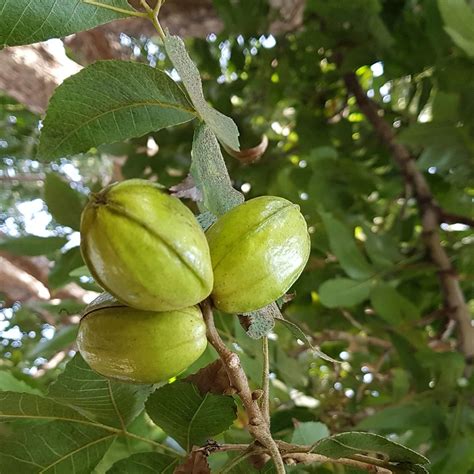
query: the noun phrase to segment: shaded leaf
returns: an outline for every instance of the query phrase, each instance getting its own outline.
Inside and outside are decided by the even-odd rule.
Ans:
[[[429,462],[428,459],[416,452],[402,445],[375,434],[362,432],[347,432],[325,438],[317,442],[311,451],[335,459],[351,456],[355,454],[376,453],[383,455],[388,460],[392,462],[403,462],[415,464],[424,464]]]
[[[114,464],[107,472],[107,474],[144,474],[148,473],[153,474],[171,474],[179,460],[175,458],[164,454],[153,452],[148,453],[137,453],[125,459],[123,459]]]
[[[48,207],[49,212],[53,215],[54,219],[60,224],[70,227],[75,230],[80,230],[80,222],[83,205],[82,195],[70,187],[71,186],[55,173],[51,173],[46,176],[44,191],[44,199]]]
[[[63,237],[41,237],[33,235],[28,235],[23,237],[11,238],[7,238],[0,241],[0,251],[6,251],[15,255],[31,256],[46,255],[59,249],[67,243],[67,239]]]
[[[3,4],[0,9],[0,16],[2,20],[2,26],[0,30],[0,47],[34,43],[48,39],[60,37],[88,29],[118,19],[127,17],[127,13],[120,13],[88,4],[82,0],[33,0],[4,0]],[[131,11],[126,0],[101,0],[101,3]]]
[[[218,359],[197,372],[187,377],[184,380],[193,384],[197,387],[202,395],[207,393],[220,394],[224,394],[232,387],[225,367],[221,359]]]
[[[328,234],[331,250],[337,258],[341,266],[349,277],[358,280],[362,280],[368,278],[375,272],[357,245],[351,231],[340,221],[328,213],[320,212],[326,231]]]
[[[146,403],[146,410],[151,419],[184,448],[188,451],[195,445],[200,445],[207,439],[221,433],[229,427],[235,418],[236,414],[236,407],[234,401],[231,397],[209,394],[201,395],[194,385],[184,382],[175,382],[159,389],[150,396]]]
[[[413,321],[419,317],[419,312],[417,307],[395,289],[389,285],[381,283],[372,289],[370,296],[371,303],[377,314],[387,322],[394,325],[399,325],[405,321]]]
[[[167,34],[164,43],[166,51],[169,57],[180,77],[196,110],[222,144],[234,150],[239,150],[239,131],[233,120],[214,109],[205,100],[199,71],[187,53],[184,43],[181,38]]]
[[[234,207],[244,202],[244,198],[242,194],[233,188],[218,142],[212,130],[206,125],[202,123],[197,128],[194,135],[192,150],[192,162],[190,171],[196,185],[203,197],[203,203],[206,209],[218,216],[225,213]]]
[[[325,281],[319,288],[319,295],[321,303],[325,306],[330,308],[343,307],[350,307],[358,304],[368,299],[372,284],[372,280],[364,281],[358,281],[345,278],[336,278]]]
[[[84,152],[95,146],[142,135],[191,120],[196,116],[192,107],[181,90],[168,75],[161,71],[143,64],[121,61],[98,61],[68,79],[58,87],[50,101],[40,140],[39,155],[45,159],[51,159],[72,154]]]
[[[330,433],[327,427],[324,423],[318,422],[314,422],[310,421],[297,424],[292,436],[291,442],[292,444],[309,445],[313,444],[321,439],[328,437]]]

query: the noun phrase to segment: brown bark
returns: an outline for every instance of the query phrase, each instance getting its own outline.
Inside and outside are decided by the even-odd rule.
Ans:
[[[78,72],[82,67],[68,58],[65,54],[61,54],[49,44],[40,43],[34,45],[9,48],[0,51],[0,89],[20,102],[33,112],[44,113],[49,99],[55,88],[67,77]]]
[[[412,189],[418,205],[423,229],[422,238],[431,260],[437,268],[446,313],[456,322],[460,349],[469,363],[474,362],[474,329],[471,318],[459,281],[458,275],[447,253],[440,240],[439,229],[440,223],[443,222],[442,213],[432,194],[428,184],[422,172],[417,168],[415,159],[406,146],[397,142],[393,128],[380,116],[378,106],[366,95],[354,73],[350,73],[344,76],[347,88],[354,96],[360,109],[370,122],[379,138],[389,149],[394,160],[400,168],[405,181]]]

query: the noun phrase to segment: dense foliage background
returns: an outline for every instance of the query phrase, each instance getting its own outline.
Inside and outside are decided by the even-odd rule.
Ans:
[[[317,357],[284,326],[277,323],[270,340],[272,429],[277,436],[290,441],[298,425],[324,434],[358,429],[384,434],[428,456],[434,474],[466,474],[474,471],[474,379],[468,367],[474,357],[465,350],[469,343],[447,302],[445,278],[427,247],[420,207],[410,174],[400,172],[391,140],[381,140],[354,96],[347,74],[353,71],[367,96],[379,106],[378,118],[394,131],[397,142],[409,150],[440,208],[439,234],[434,236],[449,255],[471,313],[474,308],[474,243],[470,225],[473,217],[474,91],[474,12],[464,0],[410,0],[306,1],[302,21],[284,34],[269,27],[279,14],[265,0],[213,0],[224,28],[203,38],[187,38],[187,46],[202,75],[206,98],[219,110],[235,119],[240,129],[243,149],[253,147],[267,137],[269,142],[263,157],[252,163],[225,155],[233,184],[249,198],[267,194],[283,196],[301,205],[312,235],[312,256],[283,312],[329,355],[344,362],[338,366]],[[0,389],[44,393],[75,353],[74,341],[81,309],[99,291],[85,267],[79,251],[78,223],[88,192],[116,180],[140,177],[171,187],[185,180],[189,169],[193,127],[187,124],[93,150],[86,154],[44,162],[36,157],[42,117],[5,94],[0,96],[0,355]],[[118,56],[173,71],[158,38],[145,35],[131,36],[115,31],[111,33]],[[219,330],[238,352],[253,385],[258,388],[261,376],[260,343],[247,337],[237,318],[218,315]],[[115,447],[100,473],[115,460],[145,447],[126,443]],[[244,413],[240,412],[225,439],[246,440]],[[161,441],[165,434],[142,417],[135,421],[136,429]],[[217,358],[210,347],[189,373]],[[299,468],[299,472],[341,472],[330,466]],[[72,60],[87,61],[74,49],[67,49]]]

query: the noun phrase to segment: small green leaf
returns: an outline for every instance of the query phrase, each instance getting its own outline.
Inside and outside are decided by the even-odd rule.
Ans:
[[[71,186],[56,174],[51,173],[46,176],[44,191],[44,198],[50,212],[58,223],[70,227],[75,230],[79,230],[80,226],[81,213],[83,208],[83,200],[82,195],[70,187]]]
[[[185,46],[181,38],[167,34],[164,41],[166,51],[170,59],[179,75],[192,102],[195,108],[202,118],[211,129],[222,144],[234,150],[239,150],[239,132],[237,127],[233,120],[214,109],[205,100],[199,71],[187,53]]]
[[[232,208],[244,202],[244,198],[242,194],[233,188],[220,148],[214,133],[206,124],[202,123],[196,129],[193,142],[192,153],[192,163],[190,171],[196,185],[203,195],[203,203],[206,209],[218,216],[223,214]]]
[[[329,431],[327,427],[324,423],[318,422],[313,422],[311,421],[309,422],[298,423],[293,433],[291,443],[294,444],[307,445],[311,445],[320,440],[329,436],[330,435]]]
[[[146,410],[151,419],[184,448],[188,451],[195,445],[200,445],[207,439],[217,435],[229,428],[236,416],[236,406],[232,397],[209,394],[201,395],[196,387],[192,384],[184,382],[175,382],[159,389],[150,396],[146,403]]]
[[[368,299],[372,284],[372,280],[364,281],[358,281],[345,278],[336,278],[325,281],[319,288],[319,295],[321,303],[328,308],[345,307],[349,307],[354,306]]]
[[[375,272],[357,245],[352,232],[340,221],[327,212],[320,212],[326,231],[328,235],[331,249],[339,261],[341,266],[349,277],[358,280],[363,280],[368,278]]]
[[[429,462],[427,458],[412,450],[402,445],[375,434],[362,432],[347,432],[325,438],[317,442],[313,447],[312,452],[336,459],[344,457],[349,457],[355,454],[376,453],[383,455],[391,462],[395,462],[417,464],[424,464]]]
[[[416,320],[419,316],[419,312],[417,307],[395,289],[389,285],[381,283],[372,289],[370,296],[371,303],[377,314],[387,322],[393,325],[399,325],[404,322]]]
[[[39,156],[45,159],[53,159],[63,156],[84,152],[99,145],[144,135],[149,132],[183,123],[195,118],[195,112],[184,94],[168,75],[163,72],[144,64],[121,61],[98,61],[68,79],[57,88],[50,102],[43,126],[39,148]]]
[[[8,252],[15,255],[31,256],[46,255],[51,253],[61,248],[67,243],[67,239],[63,237],[41,237],[33,235],[22,236],[24,237],[11,238],[7,238],[0,241],[0,250]]]
[[[112,468],[107,471],[107,474],[172,474],[179,461],[175,458],[161,453],[149,452],[151,453],[137,453],[125,459],[123,459],[114,464]]]
[[[88,4],[82,0],[4,0],[0,10],[0,16],[2,20],[0,31],[0,46],[11,46],[34,43],[48,39],[66,36],[73,33],[89,29],[114,20],[127,17],[127,13],[121,13]],[[126,0],[99,0],[104,4],[131,11]]]

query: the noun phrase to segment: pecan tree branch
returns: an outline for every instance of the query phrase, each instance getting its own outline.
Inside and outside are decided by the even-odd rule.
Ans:
[[[210,343],[218,353],[225,366],[230,382],[235,389],[243,404],[249,419],[248,430],[254,439],[264,447],[267,448],[274,462],[278,474],[285,474],[285,469],[283,460],[278,447],[270,432],[270,429],[262,412],[256,397],[254,397],[249,385],[247,377],[241,365],[238,355],[229,350],[222,340],[215,326],[211,303],[206,299],[201,305],[202,310],[207,329],[207,338]]]
[[[440,216],[439,207],[434,198],[425,177],[418,169],[414,158],[407,147],[397,142],[393,128],[379,114],[379,107],[367,96],[354,73],[344,74],[344,79],[347,89],[353,94],[360,109],[371,124],[380,140],[387,146],[391,153],[392,157],[399,167],[406,182],[412,187],[419,209],[423,231],[422,237],[431,259],[438,269],[438,274],[447,314],[457,322],[460,349],[469,364],[474,361],[474,328],[471,324],[471,318],[459,283],[459,279],[446,251],[441,244],[439,234]]]

